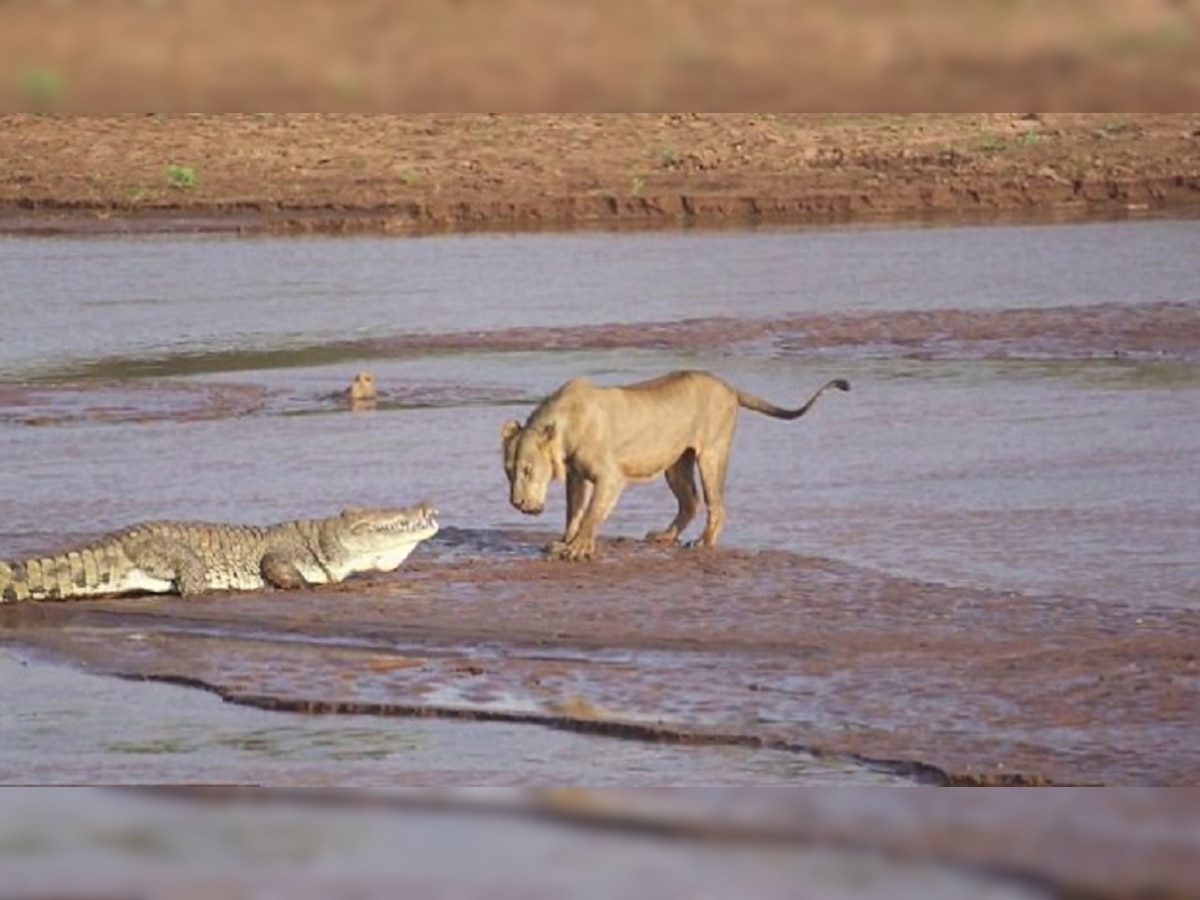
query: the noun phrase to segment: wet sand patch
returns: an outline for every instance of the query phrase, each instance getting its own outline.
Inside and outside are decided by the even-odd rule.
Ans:
[[[487,404],[504,405],[537,402],[526,394],[495,386],[441,383],[393,384],[379,391],[375,402],[356,406],[349,402],[342,391],[316,392],[250,382],[251,374],[238,381],[137,379],[131,378],[120,381],[51,381],[0,385],[0,423],[41,427],[81,424],[143,424],[153,422],[188,422],[262,415],[321,414],[344,411],[362,412],[451,407]]]
[[[310,712],[499,719],[647,740],[789,748],[876,762],[938,782],[1189,783],[1200,770],[1193,711],[1200,699],[1200,615],[1080,600],[971,590],[900,578],[789,552],[651,550],[636,542],[609,541],[600,564],[577,566],[527,559],[413,562],[397,576],[369,578],[314,592],[27,605],[0,610],[7,639],[107,672],[202,686],[237,704]]]
[[[245,416],[259,411],[265,406],[267,391],[260,386],[248,384],[211,384],[174,380],[146,380],[96,383],[10,384],[0,386],[0,424],[16,424],[34,426],[53,426],[79,423],[132,424],[161,421],[194,421]]]
[[[428,336],[402,335],[365,342],[360,346],[375,353],[409,351],[532,351],[628,348],[693,353],[712,352],[766,355],[854,352],[870,358],[913,357],[936,359],[1167,357],[1195,361],[1200,340],[1200,301],[1130,305],[1104,304],[1038,309],[967,310],[953,309],[855,314],[802,314],[764,318],[714,317],[671,322],[562,327],[519,327],[479,333],[448,333]]]
[[[57,425],[78,422],[134,423],[165,420],[188,421],[262,414],[319,413],[350,409],[339,390],[306,390],[277,383],[254,383],[255,373],[242,370],[252,355],[258,367],[344,360],[365,363],[422,355],[570,351],[638,350],[682,354],[735,354],[741,357],[779,358],[812,356],[921,362],[935,360],[1039,361],[1051,366],[1091,360],[1126,362],[1128,382],[1153,386],[1196,382],[1194,364],[1200,361],[1200,300],[1132,305],[1106,304],[1038,309],[967,310],[955,309],[857,314],[810,314],[754,318],[702,318],[670,322],[559,327],[525,327],[432,334],[404,334],[327,343],[272,353],[240,354],[228,351],[92,361],[58,371],[54,381],[0,385],[0,424]],[[503,384],[423,380],[415,384],[381,380],[376,411],[462,406],[534,404],[541,398]],[[236,373],[237,381],[146,377],[167,372],[182,376],[197,370]],[[95,373],[121,371],[123,380],[94,379]]]

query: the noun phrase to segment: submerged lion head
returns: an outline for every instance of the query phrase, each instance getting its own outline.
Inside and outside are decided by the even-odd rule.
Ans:
[[[377,398],[377,393],[374,375],[369,371],[364,370],[357,373],[346,392],[346,396],[352,409],[367,408],[373,405]]]

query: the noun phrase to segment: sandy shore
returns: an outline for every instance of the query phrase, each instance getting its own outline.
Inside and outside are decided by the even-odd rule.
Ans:
[[[0,230],[27,232],[196,230],[415,233],[436,230],[809,223],[922,220],[971,221],[1010,217],[1061,220],[1153,214],[1190,215],[1200,208],[1200,114],[879,114],[354,115],[257,113],[233,115],[1,116],[6,139],[0,146]]]

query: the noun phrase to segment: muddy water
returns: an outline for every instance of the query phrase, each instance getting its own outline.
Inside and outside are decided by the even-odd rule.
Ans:
[[[122,682],[52,665],[38,665],[19,657],[0,658],[5,684],[20,684],[21,702],[0,720],[0,783],[59,783],[144,784],[148,782],[365,786],[554,783],[652,785],[680,781],[712,785],[750,781],[765,783],[837,783],[843,779],[889,784],[899,779],[849,763],[817,762],[803,754],[725,747],[700,751],[685,747],[657,747],[650,753],[636,743],[513,724],[355,716],[321,717],[249,709],[225,703],[208,693],[176,685]]]
[[[825,898],[953,898],[968,896],[999,900],[1030,900],[1055,896],[1048,886],[1010,874],[973,871],[916,859],[821,846],[787,808],[797,800],[827,826],[814,791],[761,791],[753,798],[716,791],[708,802],[694,803],[674,792],[666,798],[672,818],[626,816],[617,804],[579,805],[575,794],[538,796],[515,790],[412,791],[371,794],[359,791],[211,792],[204,797],[175,793],[93,790],[9,790],[0,818],[0,852],[9,892],[21,896],[190,896],[253,897],[285,891],[287,896],[380,898],[416,893],[455,897],[597,897],[629,895],[795,897],[798,882]],[[742,839],[713,840],[713,810],[727,816],[730,805],[770,814],[768,839],[757,843]]]
[[[413,713],[512,713],[511,721],[420,723],[443,765],[397,751],[387,775],[436,780],[469,771],[482,782],[574,780],[693,783],[773,780],[763,755],[805,761],[781,770],[794,782],[922,778],[918,770],[874,764],[899,759],[963,771],[1034,771],[1066,780],[1194,780],[1200,769],[1193,715],[1200,675],[1187,648],[1199,630],[1200,296],[1200,225],[1145,222],[1078,226],[656,234],[441,237],[415,240],[177,238],[0,240],[0,300],[7,318],[0,354],[0,558],[49,549],[140,519],[163,517],[258,522],[329,513],[345,505],[435,500],[446,527],[400,574],[306,597],[123,601],[4,612],[5,638],[32,657],[82,662],[101,672],[189,678],[229,699],[370,715],[407,734]],[[585,374],[612,384],[680,367],[706,367],[767,398],[790,403],[833,376],[854,382],[799,424],[742,415],[729,480],[725,549],[712,554],[658,551],[622,542],[586,573],[538,561],[537,547],[561,524],[561,490],[543,520],[525,520],[507,506],[498,456],[498,429],[567,377]],[[628,489],[604,534],[633,539],[671,518],[670,494],[658,483]],[[375,781],[333,754],[308,760],[302,774],[266,751],[251,760],[254,780]],[[122,770],[79,729],[73,735],[87,763],[40,769],[36,781],[81,780]],[[335,395],[362,367],[372,368],[383,392],[376,410],[347,412]],[[146,758],[143,779],[204,780],[212,772],[165,754]],[[618,752],[593,752],[595,738],[558,729],[608,721],[634,728]],[[298,718],[277,727],[300,747],[321,743],[329,721]],[[668,751],[634,727],[648,723],[707,741]],[[137,742],[174,747],[170,724],[150,716]],[[226,760],[227,747],[201,740],[190,760]],[[480,742],[503,754],[486,767],[471,762]],[[122,683],[111,703],[162,686]],[[218,729],[220,705],[188,712]],[[553,766],[540,761],[550,733],[561,752]]]

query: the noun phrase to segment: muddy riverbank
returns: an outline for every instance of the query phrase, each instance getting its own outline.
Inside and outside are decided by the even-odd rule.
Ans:
[[[450,230],[692,225],[715,226],[863,221],[987,221],[1002,217],[1062,221],[1156,213],[1195,214],[1200,207],[1200,117],[1195,114],[919,114],[860,115],[688,114],[594,115],[244,115],[4,116],[0,118],[0,230],[41,233],[191,231],[373,233],[403,234]]]
[[[653,551],[628,540],[608,543],[604,560],[591,567],[495,558],[515,537],[453,531],[430,554],[449,560],[412,562],[401,578],[373,579],[315,593],[182,601],[169,599],[30,605],[0,611],[7,639],[97,671],[198,686],[247,707],[314,713],[457,718],[522,723],[651,742],[763,748],[848,758],[927,783],[1189,783],[1200,761],[1181,738],[1195,700],[1200,619],[1169,608],[952,588],[777,551]]]

